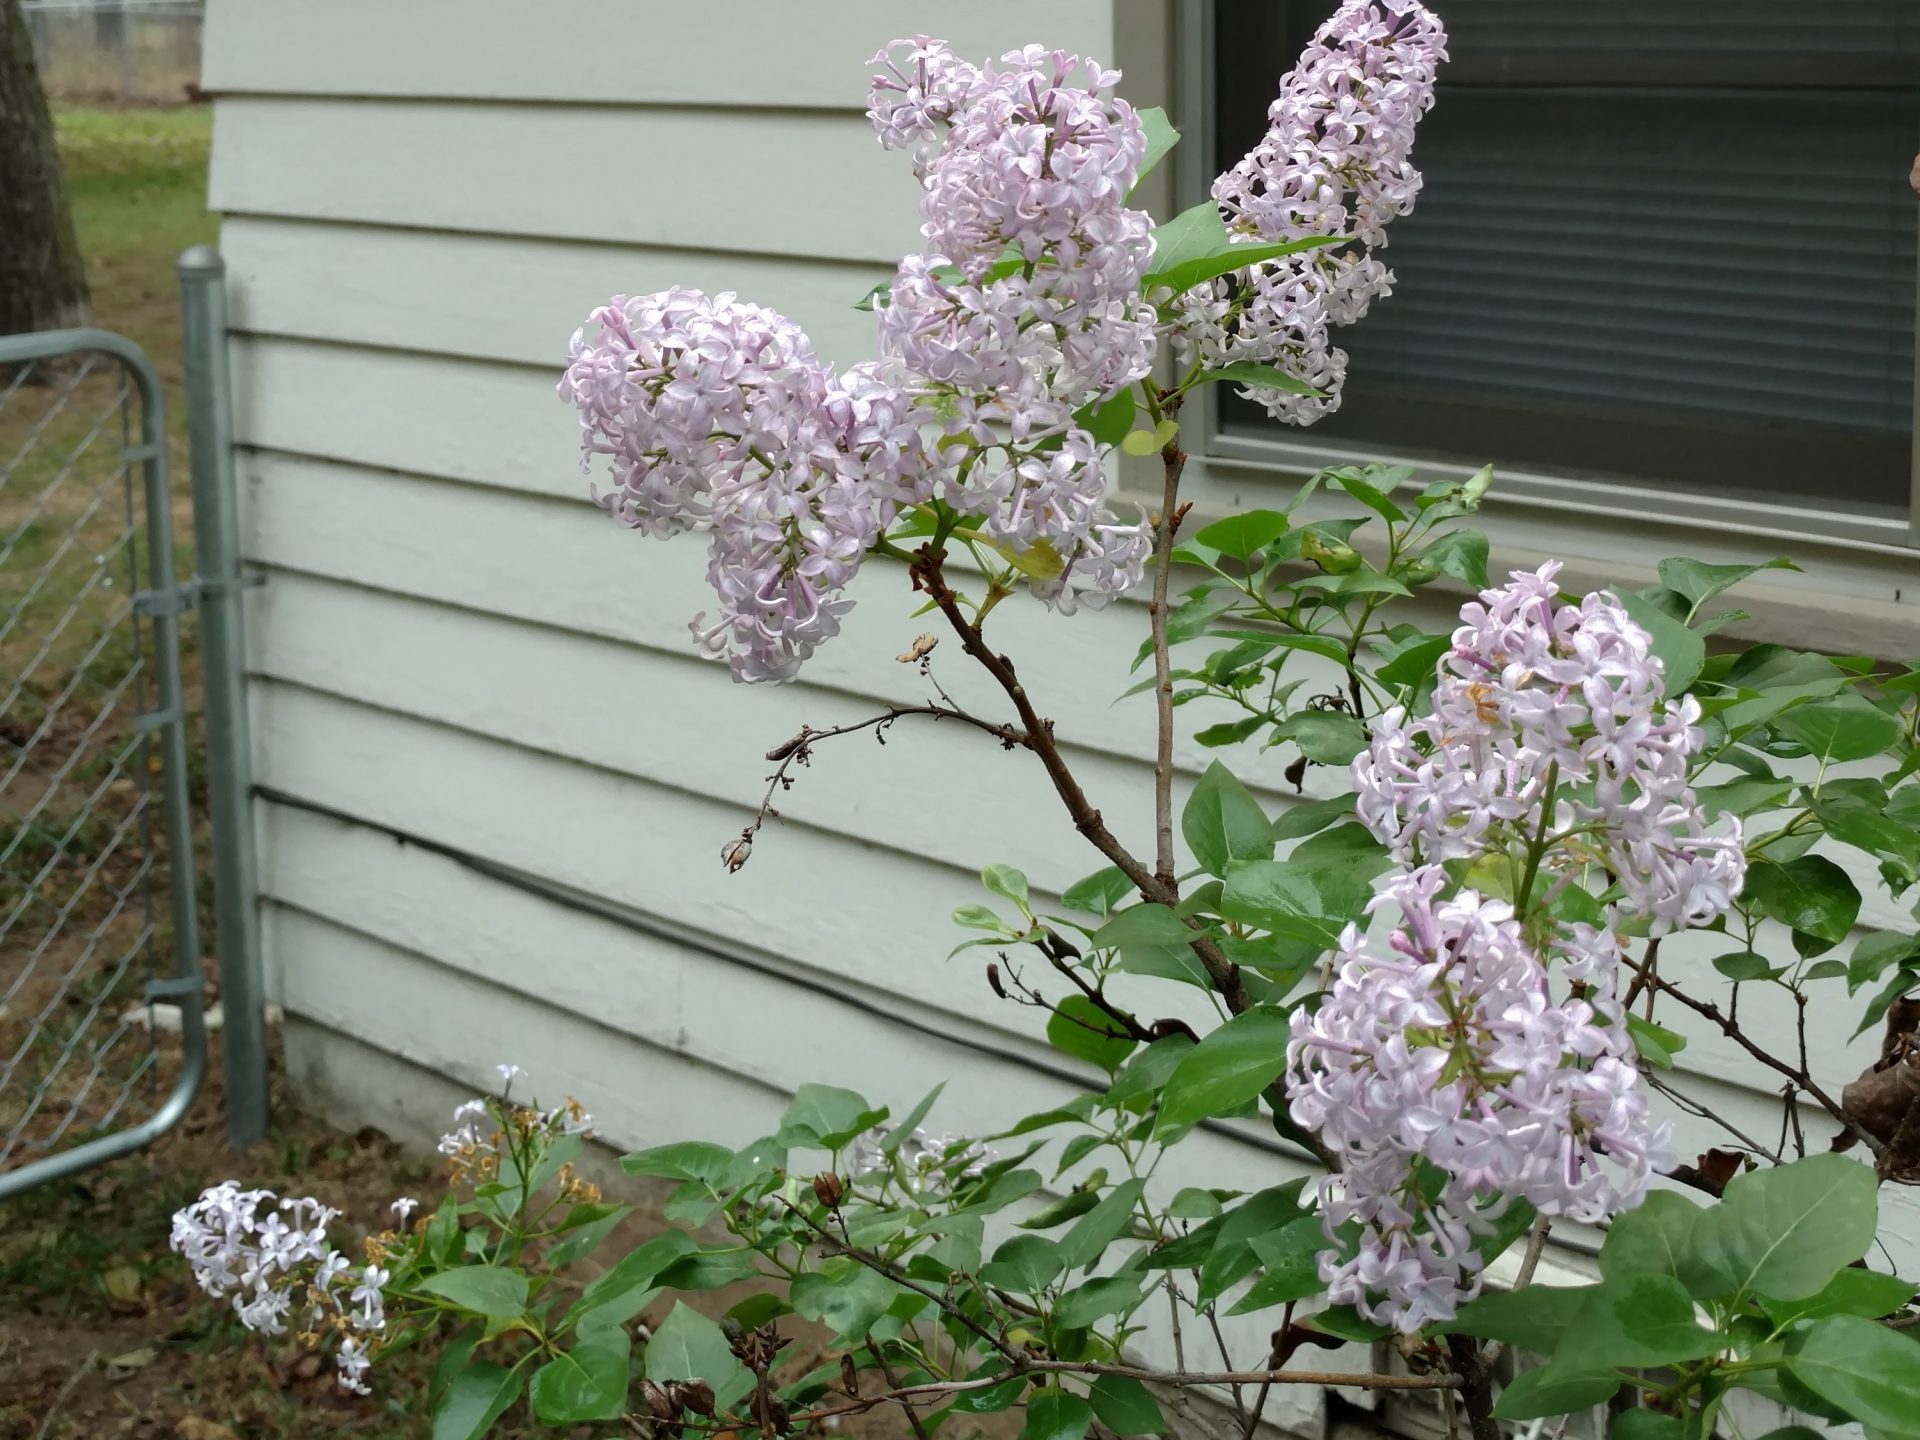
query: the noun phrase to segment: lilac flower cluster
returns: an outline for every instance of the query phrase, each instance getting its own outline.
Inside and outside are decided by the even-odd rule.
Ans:
[[[925,382],[918,395],[924,412],[947,436],[969,442],[936,447],[943,497],[958,510],[982,518],[984,533],[1018,553],[1043,543],[1060,557],[1063,573],[1029,587],[1062,611],[1102,602],[1139,581],[1151,542],[1145,524],[1118,521],[1108,506],[1103,451],[1073,413],[1145,377],[1156,353],[1155,316],[1138,292],[1152,252],[1151,217],[1125,204],[1145,154],[1145,131],[1127,103],[1106,94],[1119,75],[1075,56],[1030,45],[980,69],[957,59],[938,41],[900,41],[873,59],[888,68],[874,79],[869,112],[884,146],[914,150],[927,251],[903,258],[878,317],[883,351]]]
[[[700,649],[728,660],[743,680],[789,680],[816,646],[836,633],[850,602],[842,592],[900,500],[925,498],[925,464],[916,424],[898,390],[867,368],[836,376],[793,322],[763,307],[679,288],[644,297],[619,297],[594,312],[573,339],[559,393],[581,412],[584,467],[596,455],[608,455],[618,490],[595,498],[624,524],[659,537],[694,528],[710,532],[709,577],[720,602],[716,616],[696,615],[692,628]]]
[[[1645,631],[1606,593],[1562,604],[1551,563],[1469,602],[1437,673],[1431,713],[1416,720],[1397,709],[1375,719],[1371,747],[1353,762],[1358,817],[1406,868],[1374,903],[1401,913],[1382,954],[1351,928],[1343,938],[1338,980],[1317,1011],[1293,1015],[1288,1081],[1291,1115],[1341,1152],[1344,1172],[1322,1188],[1329,1249],[1320,1262],[1332,1298],[1409,1332],[1450,1315],[1479,1288],[1479,1245],[1505,1205],[1522,1198],[1543,1214],[1593,1221],[1635,1205],[1664,1156],[1666,1130],[1653,1124],[1616,991],[1621,951],[1614,924],[1653,934],[1709,923],[1729,908],[1745,876],[1738,822],[1709,826],[1687,778],[1702,741],[1696,701],[1665,698],[1663,670]],[[1516,881],[1520,907],[1463,888],[1448,899],[1446,861],[1487,862]],[[1547,908],[1558,891],[1584,881],[1607,902],[1607,924],[1566,923]],[[1354,1221],[1358,1245],[1338,1248]]]
[[[1481,1261],[1476,1249],[1509,1203],[1522,1198],[1542,1213],[1593,1222],[1637,1203],[1665,1144],[1665,1130],[1653,1128],[1620,1009],[1611,996],[1610,936],[1588,935],[1586,995],[1554,1002],[1548,976],[1508,903],[1466,891],[1445,900],[1446,872],[1431,864],[1398,875],[1373,904],[1397,906],[1402,919],[1380,954],[1351,926],[1342,940],[1338,980],[1315,1012],[1295,1011],[1289,1048],[1290,1112],[1294,1122],[1317,1132],[1340,1156],[1343,1173],[1322,1183],[1323,1221],[1331,1241],[1356,1221],[1360,1232],[1351,1255],[1337,1248],[1323,1254],[1321,1268],[1331,1303],[1353,1303],[1372,1319],[1410,1332],[1453,1316],[1457,1304],[1479,1292]]]
[[[1469,602],[1441,665],[1430,714],[1415,720],[1395,708],[1374,721],[1372,746],[1354,761],[1357,815],[1403,864],[1437,862],[1526,844],[1538,833],[1555,841],[1542,863],[1563,875],[1598,863],[1618,883],[1626,912],[1645,918],[1651,934],[1706,924],[1729,908],[1744,879],[1742,836],[1736,816],[1710,825],[1688,781],[1688,764],[1703,742],[1698,703],[1689,695],[1665,702],[1662,668],[1645,631],[1606,593],[1589,594],[1577,605],[1558,604],[1557,561]]]
[[[1411,210],[1422,179],[1409,161],[1417,122],[1432,105],[1437,68],[1446,58],[1444,27],[1419,0],[1348,0],[1319,29],[1269,109],[1270,128],[1253,150],[1216,180],[1213,191],[1232,237],[1254,244],[1351,234],[1356,245],[1320,248],[1255,265],[1178,297],[1174,339],[1208,369],[1242,361],[1277,367],[1323,393],[1312,397],[1257,385],[1241,390],[1279,418],[1306,425],[1339,407],[1347,355],[1332,343],[1329,329],[1354,324],[1392,285],[1393,275],[1371,252],[1385,246],[1387,222]]]
[[[340,1384],[355,1393],[368,1394],[365,1378],[371,1349],[386,1326],[384,1287],[392,1276],[372,1259],[357,1269],[327,1242],[327,1227],[341,1213],[308,1197],[279,1198],[265,1189],[244,1190],[231,1180],[210,1188],[173,1217],[170,1246],[186,1259],[202,1291],[217,1299],[229,1298],[244,1326],[267,1336],[283,1335],[297,1302],[305,1307],[301,1325],[305,1338],[317,1345],[320,1333],[331,1330],[340,1336],[334,1357]]]

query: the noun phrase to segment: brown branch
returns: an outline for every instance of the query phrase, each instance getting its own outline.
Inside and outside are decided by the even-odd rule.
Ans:
[[[1493,1416],[1494,1392],[1491,1369],[1481,1352],[1479,1343],[1470,1337],[1455,1335],[1447,1339],[1458,1375],[1456,1379],[1462,1405],[1466,1412],[1473,1440],[1504,1440],[1499,1423]]]
[[[1155,876],[1169,891],[1177,888],[1173,842],[1172,787],[1173,765],[1173,706],[1167,622],[1173,539],[1182,515],[1177,508],[1179,485],[1186,458],[1175,437],[1162,451],[1164,484],[1161,509],[1156,521],[1152,597],[1149,606],[1151,645],[1154,664],[1157,731],[1154,788],[1156,833]]]
[[[1055,740],[1051,723],[1040,716],[1010,660],[987,645],[978,627],[968,620],[942,572],[946,553],[929,545],[917,552],[913,572],[916,586],[927,592],[959,638],[965,651],[979,662],[1012,701],[1024,731],[1015,742],[1032,751],[1041,762],[1075,826],[1134,885],[1146,901],[1172,906],[1179,904],[1178,890],[1148,869],[1113,834],[1072,773]],[[1191,944],[1214,986],[1233,1013],[1241,1013],[1253,1004],[1234,964],[1228,960],[1211,937],[1198,932]]]
[[[869,1339],[867,1347],[885,1379],[890,1390],[900,1390],[898,1379],[876,1342]],[[910,1400],[902,1399],[900,1403],[917,1440],[931,1440],[919,1415]]]
[[[1882,1142],[1856,1124],[1839,1103],[1832,1099],[1806,1071],[1776,1057],[1748,1037],[1737,1024],[1713,1002],[1696,999],[1649,969],[1644,969],[1623,955],[1622,962],[1644,980],[1650,993],[1665,994],[1717,1026],[1725,1037],[1732,1040],[1756,1060],[1790,1080],[1823,1107],[1843,1127],[1866,1143],[1877,1158],[1884,1148]]]

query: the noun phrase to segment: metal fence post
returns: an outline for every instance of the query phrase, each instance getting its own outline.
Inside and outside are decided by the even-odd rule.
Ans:
[[[210,802],[215,912],[220,972],[230,1142],[240,1149],[264,1135],[267,1118],[265,1011],[260,950],[249,721],[245,683],[245,652],[229,380],[224,260],[212,246],[195,245],[179,257],[192,488]]]

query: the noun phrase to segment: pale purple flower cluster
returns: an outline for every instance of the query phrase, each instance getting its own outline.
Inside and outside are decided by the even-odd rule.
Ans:
[[[1703,743],[1698,703],[1690,696],[1666,700],[1662,670],[1647,633],[1604,591],[1567,605],[1558,601],[1558,562],[1551,562],[1464,606],[1451,649],[1441,663],[1430,715],[1411,720],[1398,708],[1376,719],[1371,746],[1354,761],[1357,816],[1405,864],[1442,861],[1504,848],[1520,853],[1538,835],[1552,842],[1543,864],[1548,873],[1567,874],[1597,862],[1619,884],[1623,912],[1646,918],[1651,934],[1708,923],[1729,908],[1745,876],[1739,821],[1730,815],[1710,826],[1688,780],[1689,761]]]
[[[1419,0],[1348,0],[1318,30],[1269,109],[1270,128],[1253,150],[1216,180],[1213,190],[1231,236],[1250,242],[1282,242],[1317,236],[1351,235],[1355,244],[1317,249],[1267,262],[1199,287],[1177,300],[1175,339],[1209,369],[1240,361],[1275,366],[1324,393],[1306,397],[1267,387],[1242,388],[1278,418],[1307,425],[1338,407],[1348,357],[1330,339],[1329,329],[1352,324],[1392,288],[1393,275],[1371,252],[1387,243],[1387,222],[1411,210],[1422,179],[1409,160],[1417,122],[1432,105],[1436,70],[1446,58],[1444,27]]]
[[[1157,345],[1154,312],[1139,296],[1140,283],[1152,254],[1151,218],[1125,204],[1146,150],[1141,121],[1125,102],[1106,94],[1119,75],[1075,56],[1030,45],[980,69],[955,59],[940,42],[903,40],[873,58],[887,70],[874,78],[869,111],[883,145],[914,151],[927,251],[903,258],[878,319],[883,352],[921,379],[920,403],[945,435],[971,442],[938,448],[943,496],[955,509],[981,518],[984,533],[1018,553],[1043,542],[1064,562],[1061,576],[1032,583],[1034,593],[1062,610],[1101,602],[1139,581],[1151,542],[1144,523],[1118,521],[1109,508],[1103,450],[1075,418],[1076,409],[1109,397],[1149,373]]]
[[[244,1326],[267,1336],[284,1335],[299,1290],[305,1309],[303,1328],[316,1333],[339,1317],[342,1337],[334,1355],[340,1385],[357,1393],[369,1393],[364,1378],[369,1361],[366,1338],[385,1330],[384,1290],[391,1274],[372,1262],[360,1268],[350,1287],[347,1283],[355,1267],[327,1242],[327,1228],[340,1212],[306,1196],[280,1199],[265,1189],[242,1190],[236,1181],[213,1186],[173,1217],[170,1247],[186,1259],[202,1291],[217,1299],[229,1298]]]
[[[1398,875],[1373,904],[1397,906],[1401,919],[1381,954],[1352,926],[1341,939],[1339,978],[1316,1010],[1293,1012],[1288,1079],[1291,1117],[1337,1151],[1343,1172],[1322,1182],[1322,1219],[1330,1241],[1355,1220],[1361,1231],[1352,1255],[1332,1248],[1320,1257],[1330,1302],[1354,1304],[1370,1318],[1409,1333],[1452,1317],[1458,1304],[1478,1293],[1483,1262],[1477,1248],[1509,1203],[1523,1198],[1541,1213],[1592,1222],[1638,1203],[1655,1164],[1664,1161],[1665,1129],[1652,1125],[1627,1032],[1612,994],[1612,936],[1589,930],[1564,942],[1586,982],[1584,995],[1555,1002],[1547,975],[1508,903],[1466,890],[1445,900],[1446,872],[1431,864]]]
[[[660,537],[695,528],[710,533],[709,579],[720,601],[716,616],[696,615],[692,629],[700,649],[726,660],[746,680],[789,680],[817,645],[834,635],[851,602],[842,592],[901,498],[924,498],[926,468],[915,418],[899,392],[871,368],[836,375],[793,322],[763,307],[678,288],[646,297],[616,297],[575,334],[559,393],[581,412],[584,466],[596,455],[609,455],[620,489],[597,499],[626,525]]]

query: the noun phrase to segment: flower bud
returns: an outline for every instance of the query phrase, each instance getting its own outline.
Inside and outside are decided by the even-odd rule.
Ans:
[[[845,1187],[841,1178],[835,1173],[829,1171],[818,1174],[812,1181],[813,1191],[820,1203],[830,1209],[837,1209],[845,1195]]]

